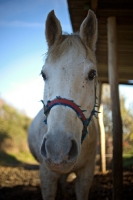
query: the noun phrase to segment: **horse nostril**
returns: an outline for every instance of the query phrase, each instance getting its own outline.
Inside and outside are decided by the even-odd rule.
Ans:
[[[46,145],[46,140],[45,138],[41,146],[41,153],[44,158],[47,158]]]
[[[71,161],[72,160],[77,156],[78,152],[77,145],[75,141],[73,139],[71,142],[72,144],[70,150],[68,154],[69,155],[69,159],[67,160]]]
[[[44,160],[48,162],[50,160],[54,163],[63,163],[61,162],[65,163],[73,161],[77,156],[78,154],[78,148],[77,144],[75,140],[67,140],[65,148],[62,145],[61,149],[59,145],[57,149],[57,147],[58,146],[53,143],[53,140],[52,140],[45,138],[44,139],[42,143],[40,151],[41,151],[41,155]],[[66,155],[66,151],[68,152]]]

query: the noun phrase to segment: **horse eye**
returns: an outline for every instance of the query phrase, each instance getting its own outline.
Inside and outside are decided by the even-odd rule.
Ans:
[[[41,74],[44,80],[46,80],[46,76],[44,72],[42,71],[41,70]]]
[[[96,74],[96,70],[93,69],[89,72],[88,76],[89,80],[93,80],[95,78]]]

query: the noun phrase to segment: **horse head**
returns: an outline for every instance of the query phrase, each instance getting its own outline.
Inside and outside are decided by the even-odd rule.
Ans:
[[[62,173],[66,173],[72,169],[74,165],[77,160],[82,148],[81,142],[82,134],[83,136],[84,122],[81,118],[83,111],[81,110],[85,111],[83,115],[86,120],[91,116],[94,107],[95,101],[95,88],[97,72],[96,64],[95,51],[95,46],[97,38],[97,22],[95,14],[90,10],[87,16],[82,23],[80,27],[79,33],[68,35],[62,34],[62,29],[59,21],[56,17],[53,10],[49,13],[46,22],[46,28],[45,32],[46,38],[48,45],[48,51],[46,60],[41,72],[42,75],[45,82],[44,92],[44,96],[43,100],[45,107],[44,111],[46,115],[47,125],[47,130],[44,135],[41,147],[41,157],[45,160],[47,167],[53,171],[61,172]],[[67,103],[62,103],[65,101]]]

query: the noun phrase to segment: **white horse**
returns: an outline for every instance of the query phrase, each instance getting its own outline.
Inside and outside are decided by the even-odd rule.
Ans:
[[[96,111],[94,111],[96,95],[96,82],[97,73],[95,53],[95,46],[97,38],[97,20],[95,14],[90,10],[87,16],[82,23],[78,34],[67,35],[63,35],[61,26],[53,11],[49,12],[46,22],[46,29],[45,33],[49,49],[48,51],[46,60],[41,72],[43,78],[45,82],[44,95],[43,102],[45,107],[38,114],[33,121],[29,129],[28,141],[31,152],[40,164],[40,175],[43,200],[55,200],[57,188],[57,183],[60,177],[64,174],[69,174],[73,171],[76,175],[75,184],[75,189],[77,200],[87,200],[94,173],[96,148],[97,136],[97,127],[93,116]]]

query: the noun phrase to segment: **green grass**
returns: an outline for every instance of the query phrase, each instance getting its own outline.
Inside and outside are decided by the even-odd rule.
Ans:
[[[133,154],[123,154],[123,167],[126,168],[132,169],[133,167]]]
[[[13,156],[17,158],[17,160],[23,163],[27,163],[31,164],[34,163],[32,164],[36,163],[38,162],[34,159],[34,158],[30,152],[26,152],[25,151],[17,153],[17,155],[15,154],[11,154],[11,156]]]
[[[31,164],[37,164],[37,162],[33,157],[30,152],[24,152],[26,151],[15,153],[8,153],[1,151],[0,152],[0,165],[16,165]]]

